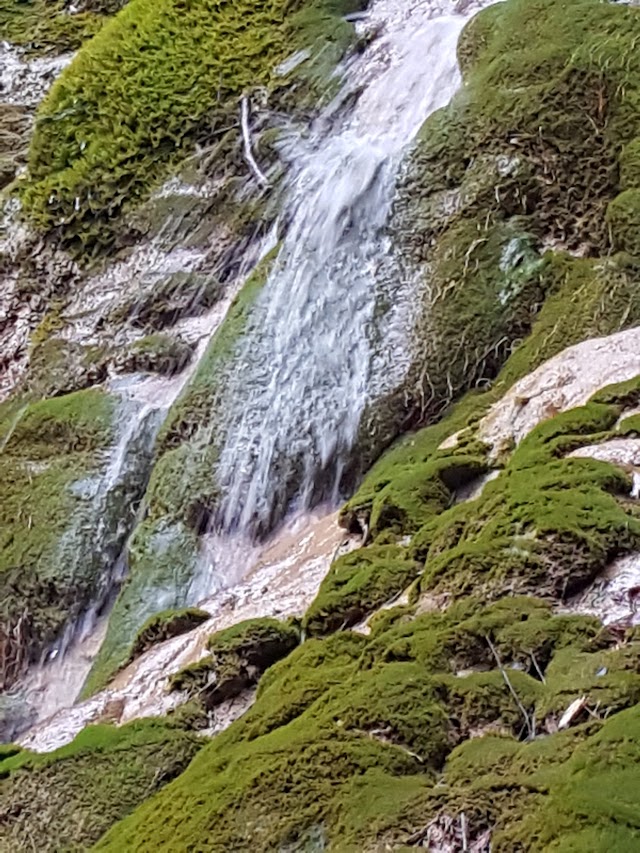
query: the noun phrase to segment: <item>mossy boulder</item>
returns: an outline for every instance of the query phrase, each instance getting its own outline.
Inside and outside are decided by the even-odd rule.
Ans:
[[[189,632],[205,622],[210,618],[210,614],[197,608],[186,608],[181,610],[168,610],[157,614],[149,619],[138,632],[133,644],[127,662],[131,662],[157,644]]]
[[[188,5],[172,0],[131,0],[118,15],[110,20],[62,74],[40,108],[29,157],[29,172],[22,194],[25,211],[33,223],[43,230],[55,230],[65,243],[79,250],[88,245],[107,248],[114,240],[114,221],[123,210],[146,198],[167,172],[190,152],[199,138],[226,142],[220,153],[218,175],[226,173],[225,162],[239,137],[228,128],[236,122],[240,97],[251,88],[269,85],[274,67],[290,53],[306,48],[339,45],[338,55],[350,38],[352,27],[341,19],[340,14],[357,8],[357,4],[316,2],[289,4],[281,2],[222,6],[209,2]]]
[[[88,849],[109,827],[128,814],[141,802],[180,774],[203,745],[204,739],[162,720],[146,720],[118,728],[105,725],[91,726],[83,730],[72,743],[52,753],[40,755],[10,747],[0,757],[0,847],[9,850],[27,849],[38,837],[38,849],[51,852],[63,849]]]
[[[300,639],[299,631],[293,626],[270,618],[259,618],[245,621],[212,635],[207,642],[209,654],[197,662],[188,666],[171,677],[170,688],[197,695],[207,708],[211,708],[255,685],[264,671],[295,648]]]
[[[4,189],[14,178],[19,168],[25,164],[31,123],[28,108],[19,105],[0,103],[0,191]]]
[[[0,526],[0,584],[2,588],[2,628],[1,635],[2,683],[8,687],[28,662],[34,660],[91,601],[100,601],[110,587],[110,570],[118,557],[133,518],[128,511],[129,504],[139,499],[147,481],[151,444],[156,425],[153,414],[141,422],[139,434],[124,446],[118,471],[109,466],[122,430],[122,421],[135,413],[100,389],[90,389],[30,404],[6,404],[3,423],[3,451],[0,459],[2,522]]]
[[[387,529],[386,518],[390,509],[390,528],[403,533],[415,532],[415,525],[447,508],[454,499],[455,489],[466,484],[485,469],[485,450],[475,438],[471,426],[490,405],[487,394],[469,394],[437,423],[416,432],[407,434],[400,438],[395,445],[380,457],[367,473],[356,492],[340,511],[340,522],[346,529],[366,526],[373,537]],[[430,489],[441,498],[428,507],[421,507],[420,489]],[[371,523],[375,505],[377,515],[375,526]],[[450,447],[440,447],[455,435]]]
[[[356,852],[382,845],[399,849],[440,815],[466,813],[472,838],[488,829],[499,850],[512,850],[505,838],[524,837],[524,820],[540,828],[536,808],[551,808],[564,785],[577,797],[581,786],[573,787],[574,753],[596,757],[601,742],[630,723],[629,711],[595,719],[536,741],[528,737],[524,716],[542,726],[538,710],[556,689],[548,675],[564,655],[578,654],[597,667],[579,689],[588,690],[598,682],[602,653],[615,654],[616,639],[599,631],[597,620],[553,615],[548,604],[532,599],[504,600],[486,608],[477,598],[376,633],[370,639],[345,631],[323,639],[309,639],[264,673],[253,705],[242,717],[204,749],[180,778],[108,833],[96,847],[102,850],[141,850],[170,844],[176,849],[202,847],[212,851],[250,847],[257,851],[294,848],[319,838],[324,848]],[[616,754],[629,773],[636,758],[624,749]],[[555,822],[547,838],[562,840],[562,820]],[[627,817],[616,825],[624,839],[634,824]],[[588,816],[595,828],[608,819],[603,811]],[[463,662],[476,666],[465,674],[456,668]],[[537,671],[531,660],[535,648],[539,656]],[[612,790],[601,801],[614,800]]]
[[[352,552],[337,559],[322,582],[317,595],[304,616],[303,627],[311,635],[321,635],[341,628],[353,626],[378,607],[402,592],[418,575],[419,565],[407,556],[405,550],[393,545],[372,545]]]
[[[576,258],[567,254],[558,252],[548,255],[548,264],[545,274],[548,280],[547,297],[533,324],[531,332],[514,350],[496,382],[496,394],[504,391],[512,384],[567,347],[595,337],[607,336],[640,323],[640,262],[628,254],[620,253],[604,258]]]

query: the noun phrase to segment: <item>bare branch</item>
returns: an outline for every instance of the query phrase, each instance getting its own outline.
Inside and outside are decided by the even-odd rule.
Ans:
[[[269,186],[269,181],[259,167],[253,155],[251,141],[249,123],[249,102],[247,97],[243,96],[241,100],[241,124],[244,146],[245,159],[254,175],[260,184],[265,187]]]
[[[531,740],[535,737],[535,726],[519,698],[502,664],[495,648],[489,637],[485,635],[485,639],[493,655],[497,665],[507,686],[515,701],[525,721],[528,734],[528,739]]]

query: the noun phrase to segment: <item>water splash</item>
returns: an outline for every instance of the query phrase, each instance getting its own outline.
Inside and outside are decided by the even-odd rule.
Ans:
[[[402,155],[430,112],[446,104],[459,84],[455,45],[466,18],[431,2],[399,7],[397,0],[382,0],[374,5],[366,24],[384,27],[372,46],[347,69],[347,85],[307,138],[290,141],[282,151],[290,164],[283,218],[287,226],[282,248],[255,307],[249,328],[241,346],[222,408],[225,413],[223,445],[217,477],[224,495],[217,523],[220,527],[258,533],[271,529],[293,503],[304,509],[322,499],[337,500],[363,414],[373,392],[380,395],[398,386],[409,364],[410,301],[400,292],[408,286],[399,266],[393,268],[393,255],[385,229],[394,193],[395,178]],[[380,323],[389,322],[381,303],[408,306],[402,317],[395,316],[395,335],[379,335]],[[384,340],[384,352],[376,351],[375,338]],[[343,107],[357,98],[352,110]]]

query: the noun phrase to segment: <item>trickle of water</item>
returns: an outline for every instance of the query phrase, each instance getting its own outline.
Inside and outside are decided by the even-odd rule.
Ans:
[[[323,499],[336,500],[365,407],[372,396],[397,387],[408,365],[409,307],[394,337],[392,358],[375,352],[376,311],[390,279],[397,278],[391,300],[399,300],[403,286],[400,268],[389,275],[391,248],[385,232],[400,158],[429,114],[447,103],[459,84],[455,45],[467,16],[451,14],[452,7],[425,2],[410,7],[395,0],[381,0],[373,5],[364,25],[384,28],[368,50],[350,65],[339,101],[343,105],[357,93],[356,105],[348,112],[333,103],[307,138],[294,140],[283,152],[290,165],[283,220],[288,225],[282,248],[254,309],[249,328],[241,344],[221,410],[225,412],[223,444],[217,477],[224,495],[217,524],[224,529],[239,528],[250,533],[264,532],[282,517],[293,502],[301,509]]]

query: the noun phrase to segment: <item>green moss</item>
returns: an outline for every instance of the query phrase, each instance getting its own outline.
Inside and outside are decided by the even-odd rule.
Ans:
[[[210,614],[197,608],[186,608],[179,610],[169,610],[156,614],[148,620],[137,633],[129,655],[128,663],[143,654],[154,645],[185,633],[189,632],[210,618]]]
[[[637,257],[640,256],[640,227],[638,223],[640,216],[640,189],[628,189],[616,197],[609,205],[607,211],[607,223],[610,229],[612,243],[614,247]]]
[[[109,352],[105,347],[86,346],[57,337],[50,337],[33,345],[29,354],[28,372],[24,381],[24,387],[29,395],[38,399],[58,396],[89,388],[105,380],[108,374]]]
[[[27,455],[32,460],[40,460],[75,452],[90,452],[109,444],[112,439],[112,421],[114,405],[113,399],[100,390],[90,389],[83,391],[33,403],[24,410],[5,445],[5,453],[17,456]]]
[[[64,0],[0,0],[0,40],[23,47],[30,53],[53,53],[58,54],[76,50],[87,40],[97,33],[109,16],[115,13],[125,4],[127,0],[105,0],[105,2],[91,2],[82,4],[82,10],[75,13],[70,13]]]
[[[605,649],[596,654],[590,654],[570,646],[556,653],[546,672],[546,697],[537,711],[543,719],[549,713],[561,713],[578,697],[585,696],[589,707],[593,709],[606,709],[606,714],[611,714],[640,702],[640,676],[637,663],[640,646],[637,642],[632,642],[613,649]]]
[[[547,272],[549,293],[528,337],[513,353],[501,373],[497,385],[502,391],[566,347],[594,337],[604,336],[632,327],[640,322],[640,290],[637,285],[640,268],[634,259],[622,254],[603,259],[574,258],[563,254],[549,254]]]
[[[467,427],[484,413],[489,403],[486,395],[469,394],[446,414],[439,423],[403,437],[373,465],[355,494],[342,509],[340,515],[341,524],[346,527],[352,527],[362,523],[369,524],[373,507],[389,486],[402,478],[408,478],[408,495],[399,494],[401,501],[410,507],[409,526],[417,519],[415,504],[410,498],[421,478],[417,474],[413,483],[413,471],[427,471],[433,489],[443,489],[443,496],[449,491],[438,474],[441,468],[446,477],[448,461],[460,457],[473,457],[463,466],[462,471],[478,470],[482,465],[480,457],[482,448],[474,446],[472,431]],[[437,450],[443,442],[457,434],[454,448],[441,453]],[[382,529],[384,521],[379,519],[377,528]],[[452,463],[453,473],[459,470],[457,465]],[[453,478],[451,486],[457,481]],[[423,515],[418,508],[417,513]]]
[[[316,597],[306,612],[303,622],[304,629],[312,635],[319,635],[356,624],[375,609],[405,589],[418,574],[418,565],[407,557],[403,549],[395,546],[369,546],[344,555],[335,561],[323,581]]]
[[[294,627],[270,618],[259,618],[245,621],[216,633],[210,637],[207,644],[209,655],[197,662],[188,666],[171,677],[170,684],[171,689],[187,691],[198,696],[207,708],[211,708],[255,685],[264,671],[279,659],[286,656],[299,643],[299,633]]]
[[[200,133],[227,138],[226,151],[220,153],[220,169],[238,137],[227,132],[237,120],[238,100],[246,90],[269,84],[273,67],[289,53],[307,47],[320,48],[324,41],[333,42],[346,25],[337,26],[340,14],[354,7],[349,3],[317,1],[306,6],[273,0],[256,4],[183,3],[176,0],[131,0],[118,16],[107,23],[56,82],[41,107],[29,157],[29,177],[22,188],[26,213],[42,230],[55,228],[67,243],[79,247],[96,243],[105,248],[113,239],[112,225],[122,210],[147,196],[151,187],[165,176],[169,167],[187,154]]]
[[[640,97],[640,65],[635,47],[638,11],[592,0],[574,0],[560,5],[550,0],[511,0],[481,11],[464,30],[458,46],[465,84],[448,106],[429,117],[402,169],[392,219],[395,246],[423,284],[419,300],[423,314],[416,330],[416,362],[399,401],[410,409],[405,421],[429,422],[440,416],[445,405],[478,382],[486,386],[508,362],[497,383],[501,391],[570,344],[640,323],[634,236],[635,173],[640,129],[637,107]]]
[[[442,813],[467,813],[470,834],[492,827],[492,843],[505,832],[520,838],[522,820],[537,817],[534,805],[546,809],[572,774],[568,767],[583,744],[586,756],[612,723],[592,722],[523,745],[514,738],[525,727],[522,710],[505,682],[505,672],[526,713],[539,719],[547,696],[556,694],[556,670],[577,653],[585,676],[578,689],[594,686],[603,654],[616,655],[614,638],[599,638],[596,620],[553,616],[550,606],[535,599],[504,600],[484,608],[478,600],[460,602],[445,612],[425,614],[412,621],[393,625],[371,640],[348,632],[305,642],[268,670],[260,682],[254,706],[203,750],[184,775],[104,837],[96,849],[137,851],[171,845],[173,849],[203,848],[211,851],[250,848],[256,851],[294,849],[319,838],[326,849],[358,851],[383,845],[396,850],[418,829]],[[453,674],[462,660],[475,661],[476,671]],[[492,638],[505,670],[500,672],[485,637]],[[539,670],[529,663],[534,649],[539,654]],[[231,642],[246,629],[239,627],[222,644]],[[528,659],[531,673],[513,668]],[[483,731],[503,731],[503,735],[481,735]],[[562,690],[556,697],[560,707],[565,699]],[[498,850],[512,850],[504,840]],[[634,653],[630,646],[626,657],[630,663]],[[407,644],[400,654],[401,635]]]
[[[119,728],[108,726],[92,726],[82,731],[72,743],[52,753],[39,755],[22,752],[1,763],[0,772],[0,807],[3,817],[0,827],[0,846],[4,849],[26,849],[38,837],[38,850],[57,851],[63,849],[88,849],[110,826],[129,813],[142,801],[180,774],[203,744],[197,736],[161,721],[147,720]]]
[[[581,589],[616,555],[633,549],[640,531],[633,516],[617,498],[629,493],[629,478],[613,466],[589,459],[563,459],[563,454],[590,441],[597,441],[615,424],[620,412],[619,407],[592,402],[542,423],[521,442],[503,473],[486,485],[478,499],[453,507],[426,523],[413,539],[412,554],[426,561],[419,585],[423,592],[452,595],[484,594],[490,598],[507,592],[532,593],[563,597]]]
[[[601,729],[578,746],[573,753],[547,771],[539,771],[527,780],[530,787],[538,779],[539,798],[537,808],[533,809],[525,801],[509,815],[504,814],[494,838],[497,851],[512,850],[524,844],[535,850],[549,849],[567,851],[586,849],[597,851],[612,849],[630,851],[636,849],[640,840],[640,826],[634,793],[639,783],[637,734],[640,717],[640,710],[637,706],[608,720]],[[524,775],[517,764],[512,779],[525,781]],[[525,759],[528,747],[522,751]]]
[[[2,659],[3,683],[9,685],[27,661],[36,657],[46,643],[52,641],[68,619],[88,598],[97,582],[95,561],[88,554],[82,555],[81,546],[74,538],[73,531],[92,520],[92,494],[87,478],[98,469],[101,454],[113,441],[114,400],[101,391],[91,390],[31,404],[18,409],[8,421],[0,463],[0,607],[3,625]]]
[[[624,408],[631,408],[637,406],[640,402],[640,376],[625,381],[606,386],[600,389],[590,398],[590,402],[618,405]]]
[[[518,668],[539,679],[555,652],[570,647],[574,653],[597,652],[612,642],[597,620],[589,617],[553,616],[550,605],[539,599],[517,596],[486,604],[476,598],[464,599],[448,608],[444,614],[436,611],[393,622],[374,631],[366,654],[385,661],[414,660],[426,668],[452,674],[481,669],[492,669],[495,665],[494,650],[505,666]]]
[[[85,697],[103,687],[125,662],[137,632],[144,623],[162,610],[183,608],[188,605],[189,588],[197,565],[199,549],[198,537],[207,528],[219,492],[212,474],[218,455],[214,425],[219,413],[218,408],[225,372],[248,322],[253,303],[264,282],[273,257],[269,255],[247,280],[212,339],[194,375],[171,409],[159,433],[156,445],[156,459],[145,497],[146,517],[137,527],[129,545],[129,575],[112,611],[106,636],[83,690]]]

